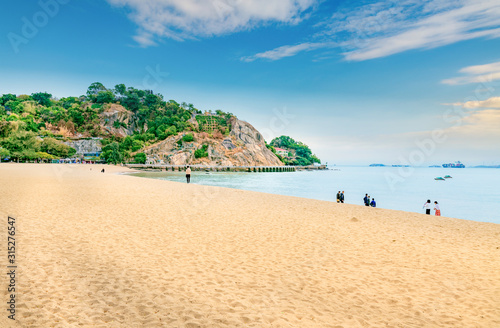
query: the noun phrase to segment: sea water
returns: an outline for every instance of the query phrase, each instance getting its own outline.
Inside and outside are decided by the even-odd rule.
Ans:
[[[191,175],[191,183],[203,185],[217,186],[276,194],[302,197],[335,202],[337,191],[345,191],[345,203],[363,205],[363,197],[367,194],[374,198],[378,207],[382,208],[424,213],[423,205],[429,198],[434,206],[434,201],[438,201],[443,216],[500,224],[500,169],[478,168],[446,168],[370,167],[342,167],[338,166],[325,170],[291,172],[259,173],[213,172],[193,171]],[[140,172],[136,176],[182,182],[186,181],[184,172],[164,172]],[[435,177],[446,175],[453,176],[445,181],[435,181]]]

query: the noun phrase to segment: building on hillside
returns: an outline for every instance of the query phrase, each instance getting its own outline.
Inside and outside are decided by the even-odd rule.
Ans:
[[[281,156],[287,157],[289,152],[288,150],[280,148],[275,147],[276,153]]]

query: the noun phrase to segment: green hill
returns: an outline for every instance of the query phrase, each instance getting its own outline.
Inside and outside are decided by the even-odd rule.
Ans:
[[[169,137],[181,134],[204,133],[211,137],[222,139],[229,135],[235,118],[233,114],[220,111],[204,113],[192,105],[184,102],[180,104],[173,100],[165,101],[161,94],[156,94],[151,90],[140,90],[120,84],[110,89],[98,82],[90,84],[85,95],[74,97],[54,98],[50,93],[40,92],[29,95],[21,95],[5,94],[0,97],[0,158],[18,161],[32,161],[36,160],[47,161],[75,156],[77,152],[81,157],[82,140],[89,140],[88,144],[95,146],[93,150],[86,150],[93,155],[92,159],[115,163],[124,162],[145,162],[146,156],[142,151],[152,145],[158,144]],[[294,159],[280,158],[284,163],[305,165],[316,161],[308,147],[294,141],[288,148],[298,152]],[[196,158],[206,154],[206,150],[198,153]]]

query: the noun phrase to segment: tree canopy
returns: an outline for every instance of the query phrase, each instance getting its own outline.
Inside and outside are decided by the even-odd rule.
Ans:
[[[295,165],[310,165],[314,163],[321,163],[320,159],[316,156],[312,154],[312,152],[309,147],[300,141],[296,141],[292,138],[288,136],[282,136],[275,138],[271,141],[270,145],[274,147],[282,148],[288,150],[292,153],[292,156],[287,156],[283,158],[284,164]]]

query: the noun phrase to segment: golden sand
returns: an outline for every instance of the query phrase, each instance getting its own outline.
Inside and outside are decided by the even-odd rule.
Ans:
[[[500,327],[500,225],[359,206],[229,189],[147,179],[118,174],[122,167],[77,165],[0,164],[1,265],[7,266],[7,215],[15,216],[17,226],[16,327],[371,327]],[[8,275],[1,274],[0,296],[6,310]],[[0,328],[12,323],[5,309],[0,314]]]

